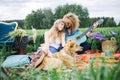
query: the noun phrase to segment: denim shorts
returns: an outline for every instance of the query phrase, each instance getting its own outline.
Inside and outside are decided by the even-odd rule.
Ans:
[[[49,50],[52,51],[50,52],[54,54],[54,53],[58,52],[63,48],[61,44],[58,49],[55,48],[51,46],[49,46]]]
[[[54,53],[58,52],[58,49],[55,48],[51,46],[49,46],[49,51],[50,49],[51,53],[55,54]]]

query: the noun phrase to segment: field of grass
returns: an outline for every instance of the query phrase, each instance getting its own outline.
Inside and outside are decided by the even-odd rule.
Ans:
[[[119,44],[120,40],[120,27],[115,27],[109,28],[110,27],[106,28],[97,28],[92,32],[101,32],[104,37],[108,40],[111,40],[109,39],[113,36],[110,35],[110,31],[112,30],[116,32],[117,34],[115,37],[118,43],[117,46],[118,44],[118,49],[120,52],[120,42]],[[37,30],[37,39],[36,43],[37,47],[41,45],[38,44],[44,43],[44,32],[48,30],[46,29],[47,30],[42,29],[44,30]],[[95,50],[99,49],[100,51],[101,49],[101,45],[102,41],[94,40],[90,38],[88,38],[88,42],[91,44],[91,48]],[[30,30],[26,30],[29,35],[32,35],[32,31]],[[88,29],[86,28],[81,28],[80,31],[84,32],[84,31]],[[27,52],[30,52],[31,51],[32,48],[28,49],[29,51],[30,49],[30,51]],[[29,44],[28,47],[30,47]],[[31,45],[31,47],[32,47],[32,46]]]
[[[73,70],[66,69],[68,70],[66,71],[57,72],[56,70],[46,71],[38,71],[34,68],[27,69],[29,68],[24,68],[24,71],[20,72],[14,72],[11,68],[10,70],[10,80],[116,80],[120,80],[120,62],[119,62],[115,64],[111,63],[112,64],[107,64],[105,61],[106,58],[101,58],[102,61],[99,66],[96,67],[93,65],[95,61],[95,59],[89,60],[89,63],[87,64],[85,69],[83,70],[77,70],[76,68]],[[98,28],[94,30],[94,32],[98,32],[98,31],[102,33],[107,39],[110,39],[111,35],[110,37],[109,31],[113,30],[118,34],[115,37],[118,43],[118,49],[120,52],[120,43],[119,45],[120,39],[120,27],[115,27],[111,28]],[[44,35],[43,35],[45,31],[48,31],[46,30],[37,30],[37,36],[38,34],[37,38],[36,45],[38,48],[39,44],[40,44],[44,42]],[[93,40],[89,38],[88,41],[88,42],[92,44],[91,45],[92,49],[101,49],[101,41]],[[5,54],[7,54],[11,55],[10,54],[8,51],[7,53],[5,48],[4,46],[2,50],[1,48],[0,55],[0,64],[2,63],[7,55]],[[26,49],[26,53],[28,53],[28,54],[37,50],[37,48],[34,51],[33,47],[33,43],[31,42],[30,41]],[[9,79],[7,79],[5,75],[3,75],[0,71],[0,80],[9,80]],[[26,30],[29,35],[32,35],[32,31],[30,30]],[[81,31],[85,31],[87,28],[85,29],[81,29]]]

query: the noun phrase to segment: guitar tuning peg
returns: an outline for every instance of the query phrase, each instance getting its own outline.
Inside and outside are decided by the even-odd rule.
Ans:
[[[104,21],[104,19],[100,19],[95,23],[99,25],[103,23]]]

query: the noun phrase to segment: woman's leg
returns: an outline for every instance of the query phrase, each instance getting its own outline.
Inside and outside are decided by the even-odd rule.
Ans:
[[[82,54],[87,50],[91,49],[91,45],[87,42],[82,43],[80,46],[84,48],[83,49],[82,51],[78,51],[75,53]]]

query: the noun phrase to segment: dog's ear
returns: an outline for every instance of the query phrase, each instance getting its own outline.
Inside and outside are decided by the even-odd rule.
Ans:
[[[67,41],[65,41],[65,44],[67,44]]]
[[[72,48],[75,44],[76,43],[71,40],[69,40],[69,44],[68,42],[70,48]]]
[[[70,42],[72,42],[72,40],[67,40]]]
[[[72,42],[72,40],[67,40],[66,43]]]
[[[64,44],[69,44],[70,42],[70,40],[68,40],[64,42],[66,43]]]

